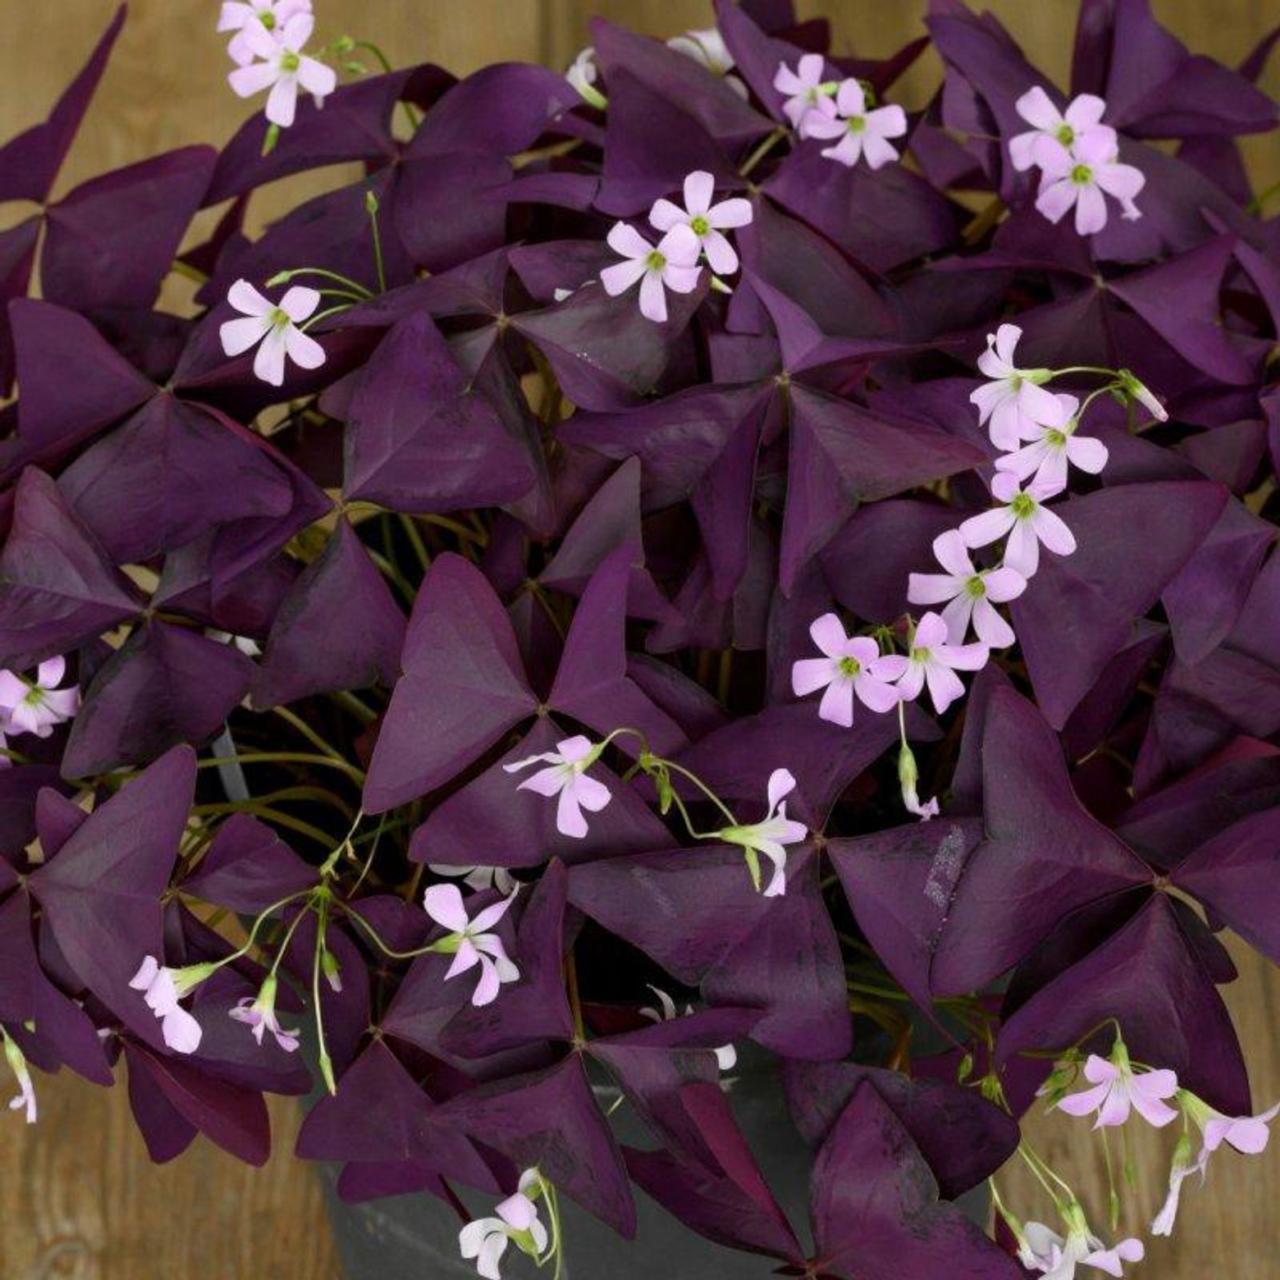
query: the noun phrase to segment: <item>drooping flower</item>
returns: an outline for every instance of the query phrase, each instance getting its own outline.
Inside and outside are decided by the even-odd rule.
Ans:
[[[610,266],[601,271],[600,279],[609,296],[618,296],[640,281],[640,311],[649,320],[660,323],[668,319],[664,288],[683,294],[691,293],[696,287],[701,270],[697,263],[702,244],[689,226],[681,224],[666,232],[655,247],[630,224],[618,221],[607,235],[607,244],[626,260]]]
[[[1017,111],[1033,128],[1010,139],[1009,146],[1011,160],[1016,171],[1025,171],[1037,163],[1033,152],[1040,137],[1049,137],[1070,150],[1083,138],[1097,136],[1114,149],[1116,138],[1114,129],[1100,123],[1107,104],[1103,99],[1091,94],[1078,94],[1061,113],[1041,86],[1035,86],[1020,97],[1015,104]]]
[[[221,6],[217,29],[218,33],[235,32],[228,45],[228,54],[237,65],[244,66],[253,60],[254,54],[244,33],[246,27],[256,23],[269,33],[279,32],[294,13],[311,13],[313,0],[224,0]]]
[[[1176,1119],[1178,1113],[1164,1101],[1178,1092],[1176,1072],[1168,1069],[1139,1072],[1133,1070],[1124,1044],[1118,1040],[1109,1060],[1090,1053],[1083,1070],[1084,1075],[1093,1087],[1061,1098],[1055,1105],[1069,1115],[1081,1117],[1098,1112],[1094,1128],[1123,1126],[1134,1109],[1154,1127],[1163,1127]]]
[[[822,150],[822,155],[852,168],[863,156],[873,171],[898,158],[900,152],[887,140],[906,134],[908,125],[905,113],[897,104],[867,110],[865,89],[860,81],[850,78],[840,84],[833,104],[830,98],[822,98],[802,119],[804,137],[841,140],[833,146]]]
[[[262,1045],[264,1032],[269,1031],[280,1048],[286,1052],[295,1052],[299,1046],[299,1031],[287,1030],[280,1026],[275,1009],[278,980],[273,972],[265,979],[256,998],[244,997],[228,1011],[231,1018],[248,1025],[257,1044]]]
[[[478,1274],[486,1280],[501,1280],[499,1263],[509,1243],[513,1241],[523,1253],[536,1260],[542,1257],[548,1247],[548,1232],[539,1219],[536,1206],[530,1193],[535,1194],[542,1181],[536,1169],[528,1169],[521,1175],[518,1192],[495,1206],[495,1216],[476,1219],[466,1224],[459,1233],[460,1255],[467,1260],[475,1260]]]
[[[312,94],[318,108],[336,88],[337,78],[332,68],[302,52],[314,29],[314,15],[308,11],[293,12],[277,30],[269,31],[259,22],[245,23],[240,33],[253,58],[260,59],[238,67],[228,75],[230,86],[239,97],[247,98],[270,89],[265,111],[267,120],[282,128],[289,128],[294,121],[299,90]]]
[[[818,107],[823,99],[833,97],[839,88],[838,81],[824,81],[825,60],[821,54],[809,53],[801,56],[795,71],[784,62],[780,62],[773,81],[773,88],[787,97],[782,110],[801,137],[805,137],[804,120],[809,111]]]
[[[436,874],[448,877],[461,878],[466,885],[473,890],[480,891],[492,888],[505,895],[511,894],[517,887],[517,882],[507,868],[481,865],[469,866],[459,866],[443,864],[428,864],[428,870]]]
[[[1025,577],[1009,566],[980,570],[973,565],[963,535],[956,529],[941,533],[932,543],[935,556],[947,573],[943,574],[910,573],[907,598],[913,604],[934,605],[947,601],[941,615],[946,625],[949,644],[957,645],[965,642],[971,622],[978,640],[990,648],[1007,648],[1017,639],[1011,627],[993,606],[1015,599],[1023,593],[1027,585]]]
[[[940,805],[936,796],[922,803],[918,794],[919,772],[913,751],[904,738],[900,746],[898,762],[898,773],[903,803],[906,810],[919,818],[921,822],[927,822],[940,813]]]
[[[1074,206],[1076,231],[1082,236],[1096,233],[1105,227],[1108,215],[1104,192],[1120,202],[1122,217],[1130,221],[1142,216],[1134,202],[1146,183],[1141,169],[1119,162],[1114,142],[1095,132],[1081,137],[1071,151],[1054,138],[1042,137],[1035,142],[1034,155],[1043,173],[1035,207],[1054,224],[1058,223]]]
[[[541,753],[504,765],[505,772],[515,772],[539,761],[548,765],[519,784],[518,790],[530,790],[547,797],[558,796],[557,815],[557,829],[561,834],[575,838],[584,838],[588,829],[582,810],[595,813],[604,809],[612,796],[604,784],[587,775],[586,771],[599,757],[602,747],[580,734],[556,743],[556,751]]]
[[[656,230],[665,233],[678,226],[687,226],[697,238],[712,270],[721,275],[731,274],[738,269],[740,259],[723,231],[747,225],[753,220],[753,209],[749,200],[739,197],[728,199],[712,204],[714,193],[714,178],[709,172],[698,170],[687,175],[683,182],[684,208],[665,198],[657,199],[650,212],[649,221]]]
[[[899,693],[889,682],[898,678],[905,669],[905,660],[899,655],[881,656],[877,642],[869,636],[849,637],[836,614],[827,612],[810,625],[810,636],[824,657],[797,660],[792,667],[792,689],[799,698],[825,688],[818,715],[824,720],[847,727],[853,724],[855,696],[872,711],[884,713],[899,702]]]
[[[1184,1133],[1179,1137],[1171,1163],[1167,1196],[1161,1208],[1151,1223],[1151,1233],[1156,1236],[1171,1236],[1178,1215],[1183,1182],[1198,1171],[1203,1181],[1208,1154],[1203,1148],[1198,1158],[1193,1159],[1191,1139]]]
[[[501,985],[519,980],[520,970],[508,957],[501,937],[490,931],[499,923],[515,899],[515,893],[482,909],[470,920],[460,891],[455,884],[433,885],[424,893],[424,909],[431,918],[451,932],[432,946],[434,951],[453,955],[454,959],[445,976],[446,981],[479,965],[480,976],[470,1002],[477,1007],[489,1004],[496,998]]]
[[[1127,369],[1120,369],[1118,373],[1123,391],[1132,400],[1142,405],[1156,421],[1163,422],[1168,420],[1169,414],[1164,406],[1143,382]]]
[[[1040,1222],[1027,1222],[1022,1230],[1018,1258],[1028,1270],[1041,1272],[1050,1280],[1073,1280],[1079,1263],[1099,1269],[1115,1277],[1123,1276],[1123,1262],[1140,1262],[1145,1255],[1143,1243],[1135,1238],[1124,1239],[1108,1249],[1104,1242],[1090,1232],[1079,1205],[1071,1204],[1064,1210],[1068,1221],[1068,1234],[1064,1237]]]
[[[754,886],[760,892],[761,882],[759,855],[763,854],[772,864],[772,875],[762,894],[767,897],[785,895],[786,846],[802,842],[808,834],[806,825],[787,818],[785,798],[796,787],[796,780],[788,769],[774,769],[767,782],[768,809],[764,819],[756,824],[730,826],[713,833],[713,838],[740,845],[743,849]]]
[[[228,302],[242,314],[242,318],[226,321],[220,327],[220,339],[225,354],[234,358],[259,343],[253,366],[256,377],[273,386],[282,386],[284,379],[286,356],[305,369],[314,369],[324,364],[325,352],[319,344],[297,326],[313,314],[320,301],[319,291],[303,286],[290,286],[278,304],[272,303],[247,281],[240,278],[228,290]]]
[[[1261,1154],[1269,1143],[1269,1124],[1280,1112],[1280,1103],[1258,1116],[1230,1117],[1216,1113],[1205,1121],[1203,1128],[1204,1150],[1209,1153],[1216,1152],[1224,1142],[1239,1153],[1248,1155]]]
[[[40,663],[33,682],[7,670],[0,670],[0,730],[13,735],[29,733],[41,738],[49,738],[55,726],[72,718],[80,707],[79,687],[74,685],[64,689],[58,688],[65,675],[66,663],[63,657],[57,656]]]
[[[737,64],[717,27],[691,30],[666,40],[668,47],[684,54],[725,80],[726,84],[739,96],[745,99],[748,95],[747,85],[738,77],[729,74]]]
[[[654,994],[658,1002],[658,1007],[646,1006],[637,1010],[640,1014],[656,1023],[671,1021],[679,1016],[675,1001],[668,993],[652,984],[646,984]],[[731,1043],[713,1049],[720,1072],[730,1071],[737,1063],[736,1050]],[[693,1006],[687,1003],[683,1016],[692,1016],[694,1012]]]
[[[1030,443],[997,459],[996,469],[1014,474],[1021,482],[1031,477],[1046,487],[1061,490],[1067,486],[1069,463],[1089,474],[1099,474],[1104,468],[1110,455],[1107,448],[1098,438],[1077,436],[1079,400],[1074,396],[1059,393],[1055,398],[1059,406],[1059,422],[1038,424]]]
[[[0,1039],[2,1039],[7,1063],[14,1076],[20,1092],[9,1102],[9,1110],[25,1110],[26,1124],[35,1124],[38,1118],[38,1106],[33,1084],[24,1054],[14,1040],[0,1026]]]
[[[904,701],[914,701],[927,685],[934,708],[941,715],[964,691],[964,685],[954,672],[958,670],[977,671],[985,665],[990,655],[985,643],[955,644],[948,642],[948,625],[937,612],[926,612],[916,625],[904,672],[897,681],[897,690]]]
[[[1018,448],[1022,440],[1033,438],[1031,433],[1041,422],[1052,421],[1058,409],[1055,396],[1040,385],[1050,377],[1049,369],[1018,368],[1015,363],[1016,347],[1023,331],[1016,325],[1001,324],[995,334],[987,335],[987,349],[978,359],[978,369],[991,381],[971,392],[969,399],[979,410],[979,425],[987,424],[992,442],[999,450],[1006,451]]]
[[[607,108],[607,99],[596,86],[599,79],[599,70],[593,46],[587,46],[580,51],[566,72],[565,77],[568,82],[586,102],[599,109]]]
[[[958,528],[969,548],[983,547],[1008,534],[1003,563],[1028,579],[1038,570],[1040,544],[1053,553],[1061,555],[1072,554],[1076,548],[1075,536],[1059,516],[1041,504],[1062,490],[1035,480],[1023,490],[1014,475],[1000,470],[993,478],[990,491],[1001,505],[965,520]]]
[[[128,986],[143,993],[144,1001],[161,1024],[165,1044],[176,1053],[191,1054],[198,1049],[202,1036],[200,1024],[178,1001],[211,971],[210,965],[189,966],[181,970],[174,970],[160,965],[155,957],[147,955]]]

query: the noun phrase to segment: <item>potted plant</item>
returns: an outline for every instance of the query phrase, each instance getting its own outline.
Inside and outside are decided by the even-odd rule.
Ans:
[[[152,1158],[175,1158],[199,1133],[254,1164],[270,1150],[264,1094],[308,1095],[297,1155],[335,1164],[353,1274],[582,1273],[916,1278],[1121,1273],[1145,1248],[1119,1226],[1127,1185],[1092,1204],[1025,1139],[1018,1118],[1046,1104],[1067,1124],[1169,1127],[1168,1196],[1148,1229],[1169,1233],[1189,1176],[1268,1140],[1219,986],[1235,972],[1216,932],[1228,925],[1274,960],[1280,809],[1277,499],[1280,236],[1246,179],[1234,138],[1276,128],[1276,105],[1255,86],[1268,45],[1234,71],[1188,52],[1139,1],[1083,4],[1069,95],[1047,81],[991,16],[934,0],[921,39],[883,62],[841,56],[783,0],[717,0],[714,26],[660,42],[600,21],[571,69],[499,64],[459,80],[435,65],[368,73],[376,47],[347,37],[319,45],[310,0],[223,4],[232,91],[266,104],[221,151],[188,146],[48,198],[123,20],[123,9],[45,122],[0,148],[0,195],[41,205],[3,238],[5,295],[0,580],[0,1036],[27,1120],[38,1119],[39,1073],[65,1067],[106,1086],[121,1076]],[[263,184],[342,161],[363,173],[249,237],[245,213]],[[895,104],[894,83],[931,41],[946,77],[923,112]],[[1012,1197],[1001,1170],[1017,1158],[1043,1188],[1039,1204]],[[154,305],[172,273],[193,284],[184,315]],[[222,211],[209,240],[189,243],[194,215]]]

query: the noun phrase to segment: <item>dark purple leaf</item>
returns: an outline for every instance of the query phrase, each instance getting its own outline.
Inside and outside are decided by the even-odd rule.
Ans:
[[[287,896],[301,892],[318,882],[316,870],[304,862],[272,829],[248,814],[233,814],[221,827],[195,871],[181,883],[183,892],[207,902],[249,915],[255,915]]]

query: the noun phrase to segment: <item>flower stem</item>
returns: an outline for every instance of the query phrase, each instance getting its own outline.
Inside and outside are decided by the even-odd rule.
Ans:
[[[785,126],[779,125],[766,136],[750,154],[739,170],[739,176],[745,178],[749,176],[759,164],[780,141],[788,135],[789,131]]]

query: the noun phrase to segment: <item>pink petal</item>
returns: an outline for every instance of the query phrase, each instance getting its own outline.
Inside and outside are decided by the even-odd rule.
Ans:
[[[912,661],[897,682],[897,686],[902,700],[906,702],[914,701],[919,695],[924,685],[925,677],[925,672],[923,664]]]
[[[963,582],[958,582],[954,576],[946,575],[910,573],[908,579],[908,602],[915,604],[930,605],[943,603],[957,598],[964,593]]]
[[[1012,370],[1016,365],[1016,348],[1022,335],[1020,326],[1006,322],[998,326],[994,339],[994,348],[997,356],[1005,365],[1007,370]]]
[[[1062,122],[1062,116],[1044,89],[1038,85],[1028,90],[1015,101],[1015,109],[1020,116],[1038,130],[1053,130]]]
[[[1039,567],[1039,542],[1028,522],[1019,520],[1015,522],[1009,534],[1004,551],[1004,563],[1027,579],[1033,577]]]
[[[500,982],[496,967],[489,958],[477,953],[480,966],[480,976],[471,998],[472,1006],[482,1007],[493,1002],[500,990]]]
[[[286,349],[284,335],[280,329],[273,326],[265,333],[256,353],[253,366],[255,375],[260,379],[270,385],[278,387],[282,385],[284,380]]]
[[[855,78],[847,78],[840,83],[836,98],[836,104],[839,111],[844,117],[859,116],[864,114],[866,109],[865,94],[862,84]]]
[[[234,69],[228,76],[228,82],[233,91],[242,98],[252,97],[276,83],[279,73],[274,64],[265,62],[257,62]]]
[[[688,294],[696,288],[701,274],[701,268],[696,266],[684,266],[668,263],[662,274],[662,281],[666,287],[679,294]]]
[[[981,643],[993,649],[1001,649],[1011,647],[1015,642],[1016,636],[1011,626],[996,610],[989,599],[984,598],[976,602],[973,614],[974,629]]]
[[[1071,436],[1067,440],[1066,451],[1067,455],[1073,465],[1090,474],[1098,474],[1105,468],[1109,455],[1108,449],[1101,441],[1094,438]]]
[[[1094,174],[1098,186],[1118,199],[1125,201],[1134,199],[1142,190],[1145,185],[1145,176],[1138,168],[1125,164],[1112,163],[1100,165]]]
[[[1070,102],[1064,114],[1065,121],[1077,132],[1081,132],[1099,124],[1106,109],[1106,102],[1098,96],[1086,93],[1078,95]]]
[[[300,368],[313,369],[321,367],[325,363],[326,353],[320,343],[291,324],[284,332],[284,341],[287,354]]]
[[[837,614],[830,612],[815,619],[810,625],[809,634],[816,647],[827,657],[835,659],[845,656],[848,639],[845,629]]]
[[[144,991],[150,987],[159,971],[159,963],[154,956],[146,955],[142,961],[137,971],[128,984],[132,989]]]
[[[1118,1081],[1111,1084],[1099,1112],[1095,1127],[1114,1127],[1122,1125],[1127,1121],[1131,1108],[1131,1100],[1123,1081]]]
[[[822,720],[846,727],[852,727],[854,712],[854,689],[852,680],[842,677],[831,682],[826,689],[819,707],[819,715]]]
[[[337,86],[337,77],[333,69],[325,64],[311,57],[302,57],[297,74],[298,82],[304,90],[320,100],[334,92]]]
[[[1078,233],[1083,236],[1090,235],[1102,230],[1107,223],[1107,211],[1105,197],[1097,185],[1090,184],[1079,187],[1076,207],[1075,226]]]
[[[732,274],[739,269],[739,257],[729,241],[720,231],[712,230],[703,239],[703,250],[712,271],[721,276]],[[696,285],[696,274],[694,280]]]
[[[1034,154],[1035,144],[1040,135],[1038,131],[1032,130],[1014,136],[1010,139],[1008,144],[1011,163],[1017,172],[1027,172],[1035,163]]]
[[[296,76],[286,75],[277,79],[270,92],[265,109],[266,119],[282,128],[291,127],[295,120],[298,89],[298,82]]]
[[[860,701],[871,710],[878,713],[884,713],[896,706],[900,698],[899,691],[893,686],[867,673],[858,676],[852,685]]]
[[[576,763],[586,757],[592,751],[592,744],[591,739],[584,735],[575,735],[556,742],[556,748],[559,758],[566,763]]]
[[[877,170],[897,160],[899,156],[897,149],[890,143],[878,135],[869,130],[862,135],[862,152],[870,169]]]
[[[286,21],[278,36],[280,44],[292,52],[300,52],[309,40],[313,32],[315,20],[311,11],[297,12]]]
[[[706,214],[710,207],[714,194],[714,178],[708,171],[697,170],[690,173],[684,178],[683,189],[686,209],[691,216]]]
[[[1007,566],[1003,566],[984,574],[983,579],[987,598],[994,603],[1003,603],[1016,598],[1026,590],[1027,582],[1023,576]]]
[[[571,788],[578,803],[589,812],[598,812],[605,808],[611,799],[611,793],[605,784],[583,773],[576,777],[571,784]]]
[[[642,258],[633,258],[606,268],[601,271],[600,280],[608,296],[618,296],[633,286],[648,270]]]
[[[654,202],[649,215],[649,222],[658,231],[665,232],[674,226],[687,221],[687,216],[684,210],[666,198],[660,198]]]
[[[460,890],[453,884],[432,885],[424,893],[424,908],[429,917],[450,931],[456,933],[461,932],[467,928],[469,921]]]
[[[567,778],[563,765],[556,765],[538,771],[519,784],[517,790],[528,790],[548,798],[560,794],[566,785]]]
[[[202,1037],[202,1029],[198,1021],[188,1012],[180,1007],[176,1007],[163,1017],[161,1025],[162,1035],[166,1045],[176,1053],[187,1054],[194,1053],[199,1047]]]
[[[607,235],[606,241],[610,248],[624,257],[644,259],[652,250],[654,246],[631,224],[621,221],[614,224]]]
[[[952,703],[964,695],[964,685],[952,670],[938,662],[929,662],[925,667],[926,682],[937,714],[943,714]]]
[[[769,812],[771,815],[782,800],[796,788],[796,779],[786,768],[772,770],[767,785],[767,793]]]
[[[673,227],[664,234],[657,245],[657,249],[667,260],[668,264],[689,267],[696,265],[701,249],[699,238],[687,224],[682,223]]]
[[[985,546],[998,540],[1011,530],[1017,521],[1013,513],[1005,507],[997,507],[965,520],[958,528],[967,545],[972,548]]]
[[[1052,223],[1058,223],[1076,202],[1078,187],[1067,179],[1062,179],[1051,183],[1040,191],[1035,202],[1037,210]]]
[[[936,559],[949,574],[957,578],[963,579],[973,575],[974,567],[964,539],[956,529],[945,531],[933,540],[932,549]]]
[[[514,893],[482,908],[470,923],[470,931],[473,936],[488,933],[501,921],[510,908],[516,897]]]
[[[1067,525],[1052,511],[1044,507],[1038,507],[1035,513],[1030,519],[1036,535],[1048,550],[1060,555],[1071,555],[1076,549],[1076,539]]]
[[[286,292],[278,305],[293,322],[300,323],[307,319],[315,312],[321,301],[321,295],[317,290],[304,286],[292,286]]]
[[[66,668],[65,658],[61,656],[55,656],[40,663],[37,669],[37,682],[39,686],[46,690],[55,688],[62,681]]]
[[[737,228],[748,225],[753,221],[754,209],[751,201],[745,198],[735,197],[719,202],[708,211],[708,221],[712,227],[721,230]]]
[[[1035,162],[1043,171],[1043,177],[1051,182],[1069,176],[1076,163],[1076,157],[1056,138],[1042,133],[1035,143],[1033,153]]]
[[[942,612],[942,616],[947,628],[948,642],[960,646],[964,641],[977,603],[986,603],[978,601],[965,590],[953,598]]]
[[[1075,1117],[1082,1117],[1092,1113],[1099,1108],[1111,1089],[1111,1082],[1105,1082],[1082,1092],[1066,1095],[1056,1103],[1056,1108]]]
[[[652,322],[659,323],[665,322],[668,316],[662,280],[657,274],[651,271],[646,271],[643,276],[640,289],[640,313]]]
[[[838,673],[832,660],[827,658],[801,659],[792,664],[792,692],[798,697],[804,697],[828,685],[837,677]]]
[[[560,792],[557,807],[557,830],[563,835],[577,839],[584,838],[588,831],[588,827],[579,807],[576,797],[572,789],[567,787]]]
[[[946,625],[938,613],[930,611],[924,614],[917,624],[913,641],[913,648],[931,648],[945,642],[947,634]]]
[[[878,680],[889,681],[898,681],[905,674],[911,664],[905,656],[898,654],[891,654],[879,657],[867,664],[868,672]]]
[[[467,971],[481,962],[481,956],[470,939],[464,938],[461,942],[445,975],[447,981]]]

